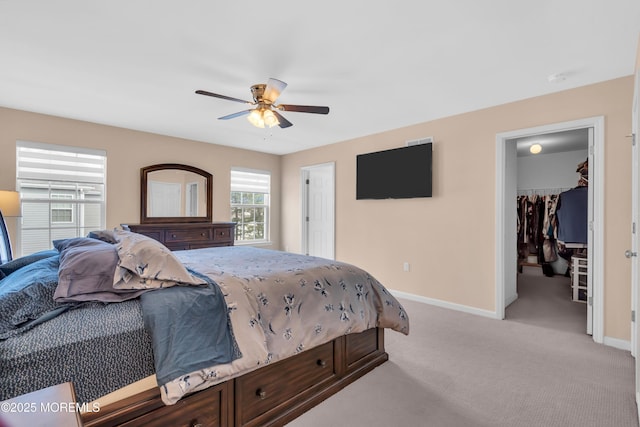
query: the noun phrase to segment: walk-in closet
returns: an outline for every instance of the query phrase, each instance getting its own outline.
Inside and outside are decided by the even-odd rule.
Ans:
[[[517,299],[507,307],[505,315],[506,319],[577,333],[586,333],[587,314],[588,246],[589,174],[588,149],[589,141],[588,128],[527,137],[515,141],[517,149],[517,199],[513,201],[517,214],[517,248],[518,254]]]

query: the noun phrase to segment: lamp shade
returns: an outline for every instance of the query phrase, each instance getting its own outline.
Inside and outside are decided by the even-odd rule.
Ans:
[[[3,216],[8,217],[17,217],[21,216],[21,211],[20,196],[19,192],[13,191],[0,190],[0,210]]]

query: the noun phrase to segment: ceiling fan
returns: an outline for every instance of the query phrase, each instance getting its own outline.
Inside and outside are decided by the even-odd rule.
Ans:
[[[255,126],[260,128],[278,126],[282,128],[286,128],[294,125],[281,115],[278,111],[288,111],[321,114],[329,114],[329,107],[323,106],[314,106],[283,104],[276,104],[275,102],[287,85],[286,83],[277,79],[270,78],[266,84],[256,84],[250,87],[253,98],[253,102],[214,93],[202,90],[196,90],[196,94],[205,95],[255,106],[255,108],[227,115],[218,119],[225,120],[247,115],[248,120]]]

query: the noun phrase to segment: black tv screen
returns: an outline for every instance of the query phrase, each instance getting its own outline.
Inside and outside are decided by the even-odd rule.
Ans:
[[[382,151],[357,155],[357,166],[356,199],[391,199],[432,197],[432,143],[426,143]]]

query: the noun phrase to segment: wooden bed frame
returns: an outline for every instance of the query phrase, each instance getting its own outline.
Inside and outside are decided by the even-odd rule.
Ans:
[[[228,427],[283,426],[389,359],[384,347],[384,329],[376,328],[360,333],[343,336],[325,344],[305,351],[297,355],[187,396],[171,406],[166,406],[162,403],[158,387],[101,408],[99,412],[87,413],[82,416],[85,427],[137,426],[154,427],[174,426],[197,427],[211,426]]]

